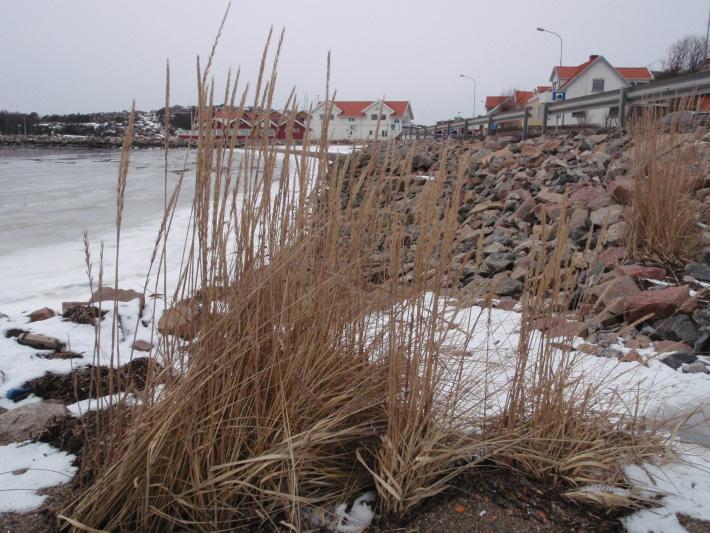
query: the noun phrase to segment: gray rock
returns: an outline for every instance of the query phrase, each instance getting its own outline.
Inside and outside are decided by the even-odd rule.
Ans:
[[[710,354],[710,328],[706,327],[700,329],[701,335],[694,344],[693,351],[697,354]]]
[[[601,226],[605,223],[609,226],[621,220],[624,212],[624,207],[620,205],[609,205],[611,206],[604,207],[591,212],[590,217],[591,222],[596,226]]]
[[[697,361],[697,356],[686,352],[677,352],[668,355],[661,360],[664,363],[675,370],[679,368],[684,364],[689,364],[693,363]]]
[[[682,364],[682,373],[702,373],[706,374],[710,373],[705,365],[701,361],[697,361],[689,364]]]
[[[704,263],[691,263],[686,266],[685,271],[688,275],[700,281],[706,282],[710,282],[710,266]]]
[[[505,253],[493,253],[486,258],[481,266],[481,274],[495,274],[509,269],[513,266],[515,258],[515,254]]]
[[[610,358],[615,358],[617,359],[623,356],[623,352],[617,349],[611,348],[604,348],[598,351],[594,354],[599,357]]]
[[[710,326],[710,308],[705,308],[703,309],[696,309],[693,313],[693,318],[698,325],[702,327],[703,326]]]
[[[612,246],[616,246],[620,244],[624,241],[626,233],[626,221],[620,221],[613,224],[608,227],[605,239],[605,244]]]
[[[655,340],[668,340],[682,342],[692,346],[698,339],[700,335],[698,328],[691,318],[687,315],[675,315],[667,318],[654,321],[652,326],[655,330],[651,337]]]
[[[433,164],[433,160],[424,155],[420,154],[414,154],[412,161],[412,171],[426,171],[430,169]]]
[[[513,296],[518,295],[522,292],[523,288],[523,284],[521,281],[514,279],[510,277],[506,277],[499,285],[495,290],[495,294],[499,296]]]
[[[489,255],[494,253],[498,253],[506,251],[506,247],[502,244],[498,242],[494,242],[486,246],[483,250],[484,254]]]

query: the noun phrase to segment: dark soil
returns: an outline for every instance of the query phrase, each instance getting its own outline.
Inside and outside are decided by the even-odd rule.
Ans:
[[[382,532],[400,531],[405,532],[475,532],[479,533],[526,532],[553,532],[588,531],[609,533],[624,531],[618,519],[624,514],[604,512],[578,505],[564,498],[558,490],[530,480],[509,470],[490,466],[474,470],[460,477],[452,488],[438,496],[427,501],[410,516],[400,522],[381,521],[375,524],[373,531]]]
[[[690,533],[710,533],[710,522],[700,520],[681,514],[677,514],[678,522]]]
[[[86,435],[87,431],[91,432],[91,428],[95,427],[97,417],[96,412],[88,412],[80,418],[69,415],[62,417],[58,417],[50,421],[39,436],[37,440],[51,445],[62,450],[80,457],[86,441]]]
[[[135,359],[114,371],[112,387],[109,386],[109,369],[105,367],[98,367],[91,365],[77,369],[69,374],[57,374],[49,372],[43,376],[26,382],[22,387],[27,388],[38,397],[60,401],[69,404],[96,396],[97,390],[97,375],[100,379],[100,394],[105,395],[128,390],[143,390],[145,386],[148,368],[155,363],[144,357]],[[117,386],[120,380],[121,386]]]

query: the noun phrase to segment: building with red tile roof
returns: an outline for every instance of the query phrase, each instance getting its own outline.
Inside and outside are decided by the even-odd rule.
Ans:
[[[595,93],[604,92],[637,85],[647,83],[653,80],[653,75],[647,67],[623,67],[615,68],[604,56],[594,54],[581,64],[574,66],[557,66],[553,67],[550,77],[553,93],[556,98],[570,99]],[[608,108],[603,108],[564,114],[558,119],[564,124],[571,125],[578,124],[604,126],[613,125],[618,116],[618,108],[613,106]]]
[[[330,139],[336,141],[352,141],[372,139],[376,137],[385,139],[398,136],[401,132],[403,126],[409,126],[413,120],[413,114],[410,102],[405,100],[338,100],[330,102],[321,102],[312,109],[311,131],[314,139],[319,139],[327,126],[327,134]]]

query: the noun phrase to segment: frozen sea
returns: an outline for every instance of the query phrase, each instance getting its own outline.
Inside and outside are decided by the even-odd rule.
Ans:
[[[84,300],[90,295],[83,253],[82,232],[87,229],[91,243],[94,263],[98,263],[99,243],[104,240],[105,283],[112,283],[115,252],[116,182],[120,150],[23,148],[0,148],[0,313],[13,314],[44,306],[60,309],[62,301]],[[142,290],[148,265],[162,217],[164,201],[164,152],[158,148],[132,151],[122,230],[119,286]],[[186,174],[173,226],[173,245],[168,247],[169,260],[179,262],[194,188],[193,164],[188,156]],[[172,191],[186,162],[187,150],[170,150],[168,158],[168,195]]]

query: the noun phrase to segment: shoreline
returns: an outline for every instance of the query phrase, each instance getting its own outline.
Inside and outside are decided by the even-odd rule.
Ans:
[[[114,149],[122,148],[123,137],[107,137],[60,135],[51,136],[47,135],[6,135],[0,134],[0,147],[33,148],[81,148]],[[165,148],[164,139],[155,137],[134,136],[132,144],[133,148]],[[195,139],[183,139],[175,137],[169,140],[169,148],[188,148],[195,145]],[[329,143],[329,148],[336,147],[348,147],[353,150],[357,147],[361,147],[364,143],[345,144]],[[272,146],[283,152],[284,143],[273,143]],[[318,142],[314,141],[310,146],[318,146]],[[303,146],[299,144],[291,144],[292,147]],[[234,148],[243,148],[237,143]],[[341,149],[336,153],[342,153]]]

